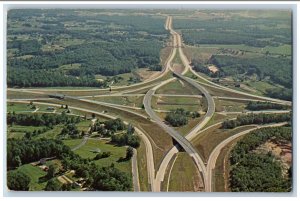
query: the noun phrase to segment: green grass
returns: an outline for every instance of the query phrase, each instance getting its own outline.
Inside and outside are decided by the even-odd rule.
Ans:
[[[162,96],[160,97],[153,97],[152,107],[155,109],[168,110],[174,110],[178,108],[182,108],[188,111],[197,111],[201,110],[201,100],[200,98],[190,97],[172,97]],[[167,103],[165,104],[158,104],[160,103]],[[193,105],[188,105],[188,104],[192,104]]]
[[[39,110],[36,112],[52,112],[56,109],[58,108],[56,107],[44,105],[38,105]],[[53,110],[47,110],[48,107],[52,107],[55,109]]]
[[[183,64],[181,59],[180,56],[178,49],[177,48],[175,56],[172,62],[176,64],[178,64],[182,65]]]
[[[28,104],[14,103],[7,103],[7,112],[13,112],[13,111],[17,113],[17,112],[28,111],[34,111],[34,109],[31,109],[29,105],[28,107]]]
[[[7,93],[7,99],[25,99],[42,98],[49,98],[49,96],[45,94],[40,94],[32,93],[17,91],[12,91],[8,90]],[[29,101],[28,102],[29,104]]]
[[[264,81],[247,81],[245,84],[250,87],[258,91],[258,94],[262,95],[265,94],[268,89],[272,89],[277,88],[276,86]]]
[[[106,152],[108,151],[112,152],[110,157],[101,159],[94,161],[97,165],[102,166],[110,166],[112,162],[113,163],[114,163],[116,168],[120,169],[120,170],[128,173],[131,174],[131,160],[122,162],[118,162],[118,161],[121,157],[125,158],[126,154],[126,147],[122,147],[116,146],[105,141],[102,141],[94,139],[89,139],[86,144],[74,152],[79,155],[83,158],[88,158],[93,159],[97,154],[97,153],[92,152],[98,149],[102,152]],[[81,143],[82,139],[77,139],[73,140],[64,140],[63,142],[68,146],[72,148],[73,147]]]
[[[140,146],[137,150],[137,154],[138,170],[139,174],[140,190],[143,191],[147,191],[151,190],[149,188],[148,179],[147,166],[146,149],[145,145],[143,141],[140,142]]]
[[[187,153],[183,152],[179,152],[176,160],[173,167],[171,174],[169,186],[169,191],[177,191],[181,192],[192,191],[199,191],[201,190],[200,183],[201,178],[195,165],[192,159]]]
[[[167,84],[159,88],[156,92],[158,94],[173,94],[190,95],[198,95],[199,93],[198,91],[187,83],[182,81],[181,83],[179,80],[175,80],[175,81],[170,82]]]
[[[226,100],[215,99],[216,111],[219,112],[225,111],[228,112],[242,112],[244,111],[246,106],[246,102],[243,103],[238,101]]]
[[[78,129],[78,130],[87,132],[92,122],[89,120],[84,120],[82,121],[77,124],[76,125]]]
[[[63,125],[58,125],[56,126],[52,129],[48,131],[37,136],[36,135],[36,139],[44,138],[49,139],[55,139],[57,135],[59,135],[61,132],[63,128]]]
[[[44,189],[47,183],[48,182],[43,182],[39,181],[39,177],[40,178],[44,177],[47,173],[40,169],[39,167],[33,166],[31,164],[27,164],[19,167],[18,170],[22,172],[28,176],[29,176],[31,180],[29,186],[30,186],[29,189],[31,191],[40,191]]]
[[[238,115],[233,114],[229,114],[225,115],[216,113],[215,112],[213,116],[210,120],[206,125],[204,128],[206,128],[212,125],[216,124],[220,122],[223,122],[224,120],[233,118],[237,116]]]
[[[26,126],[14,125],[12,126],[8,126],[7,128],[7,132],[8,138],[15,138],[19,139],[23,138],[26,132],[34,132],[32,131],[42,129],[45,127],[41,126]]]
[[[89,99],[98,101],[110,103],[122,105],[137,107],[141,107],[143,104],[143,96],[109,96],[111,97],[108,96],[104,97],[97,97],[89,98]]]
[[[76,63],[72,64],[66,64],[59,67],[59,69],[64,70],[79,69],[81,65],[80,63]]]

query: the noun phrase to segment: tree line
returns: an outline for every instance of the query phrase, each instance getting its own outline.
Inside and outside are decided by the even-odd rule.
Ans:
[[[289,108],[285,105],[282,105],[274,103],[268,102],[263,102],[259,101],[255,102],[254,101],[250,101],[250,103],[249,101],[246,107],[246,109],[256,111],[268,109],[272,109],[283,110]]]
[[[9,112],[7,115],[7,124],[11,125],[18,124],[16,125],[29,126],[42,126],[51,127],[55,125],[69,123],[73,123],[75,124],[80,122],[81,118],[78,116],[74,116],[66,115],[63,111],[63,113],[59,115],[57,114],[49,114],[45,113],[41,114],[16,114],[15,112],[11,113]]]
[[[252,114],[242,115],[238,115],[236,120],[225,120],[222,124],[222,128],[227,129],[231,129],[240,126],[252,124],[261,124],[276,123],[280,122],[291,121],[291,113],[271,114],[262,113],[256,114],[250,113]]]

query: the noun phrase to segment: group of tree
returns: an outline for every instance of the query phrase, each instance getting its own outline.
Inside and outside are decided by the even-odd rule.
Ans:
[[[82,137],[81,134],[82,134],[78,129],[75,123],[67,123],[69,124],[65,124],[59,135],[60,138],[65,138],[63,139],[72,138],[78,138]]]
[[[263,110],[274,109],[281,110],[289,108],[285,105],[275,104],[277,103],[266,102],[256,101],[258,102],[251,101],[247,104],[246,109],[256,111]]]
[[[232,191],[237,192],[287,192],[291,190],[291,181],[292,177],[291,172],[291,166],[289,173],[286,178],[282,173],[282,165],[274,157],[271,153],[267,154],[254,152],[256,148],[270,139],[275,142],[284,140],[282,141],[290,142],[292,139],[292,132],[291,127],[275,127],[273,128],[264,128],[253,131],[247,135],[235,145],[230,154],[230,163],[231,167],[230,176],[230,187]]]
[[[111,156],[111,152],[107,151],[109,152],[102,152],[97,154],[94,158],[94,160],[98,160],[104,158],[109,158],[107,157]]]
[[[79,123],[81,120],[79,116],[72,116],[68,115],[63,112],[63,113],[59,115],[57,114],[46,114],[48,113],[39,114],[33,113],[35,114],[26,114],[11,112],[10,111],[7,115],[7,124],[9,125],[13,125],[15,124],[25,126],[44,126],[52,128],[55,125],[62,124]]]
[[[200,114],[198,112],[194,112],[186,111],[182,108],[178,108],[175,110],[173,110],[166,115],[165,120],[171,125],[175,127],[186,125],[188,122],[189,117],[195,118],[200,117]]]
[[[287,122],[291,121],[291,118],[292,114],[290,113],[270,114],[262,113],[256,114],[252,113],[250,114],[237,116],[237,119],[233,120],[225,120],[222,124],[222,128],[227,129],[231,129],[240,126],[252,124],[265,124],[270,123]]]
[[[121,146],[128,145],[132,147],[137,148],[140,146],[140,138],[136,135],[134,135],[135,130],[133,126],[130,123],[127,127],[126,133],[115,134],[111,136],[111,142],[117,144],[119,146]]]
[[[97,132],[103,137],[108,137],[112,136],[115,132],[125,130],[126,128],[126,126],[123,121],[119,118],[115,119],[113,119],[105,121],[102,122],[102,121],[97,120],[91,128],[90,132]]]

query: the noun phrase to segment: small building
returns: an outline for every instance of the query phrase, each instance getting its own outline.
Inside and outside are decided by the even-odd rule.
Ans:
[[[51,110],[52,111],[56,109],[54,107],[50,107],[50,105],[47,109],[47,110]]]

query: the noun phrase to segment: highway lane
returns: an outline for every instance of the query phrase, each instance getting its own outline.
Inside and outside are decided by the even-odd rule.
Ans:
[[[287,122],[282,122],[284,123],[279,123],[266,125],[258,126],[255,128],[249,129],[236,134],[226,139],[219,144],[218,145],[211,153],[208,160],[207,165],[207,175],[206,173],[207,179],[206,179],[208,187],[207,191],[208,190],[210,193],[213,189],[212,188],[212,171],[215,167],[216,162],[219,155],[222,149],[231,142],[236,139],[251,132],[252,131],[262,128],[271,127],[278,127],[287,124]]]
[[[215,111],[215,105],[214,100],[212,97],[205,88],[200,85],[192,79],[179,74],[175,72],[173,72],[176,76],[192,85],[193,86],[201,92],[206,99],[208,108],[203,120],[199,123],[190,131],[186,137],[189,140],[193,139],[197,134],[197,132],[203,128],[209,121],[212,117]]]

